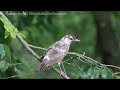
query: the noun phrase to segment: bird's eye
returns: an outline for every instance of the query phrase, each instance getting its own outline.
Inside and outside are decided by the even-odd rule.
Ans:
[[[72,40],[72,38],[68,38],[71,40]]]

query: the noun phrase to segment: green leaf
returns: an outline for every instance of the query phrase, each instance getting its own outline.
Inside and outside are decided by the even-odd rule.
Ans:
[[[6,18],[2,17],[0,17],[1,21],[4,23],[4,27],[6,31],[5,32],[5,37],[6,39],[9,35],[9,33],[12,38],[16,38],[16,35],[18,32],[17,28],[16,28],[13,26],[11,24]]]
[[[7,38],[10,34],[6,29],[5,32],[5,38]]]
[[[118,75],[119,74],[120,76],[120,72],[117,72],[113,73]]]
[[[93,71],[93,68],[92,67],[88,69],[87,74],[88,76],[92,76],[91,75]]]
[[[6,56],[11,62],[11,54],[10,50],[8,46],[4,44],[4,47],[6,51]]]
[[[108,71],[108,68],[105,68],[101,70],[101,77],[104,79],[112,79],[113,77],[113,75],[112,70],[109,69]]]
[[[86,73],[84,72],[80,72],[80,78],[83,79],[87,79],[88,77]]]
[[[2,59],[4,57],[6,52],[4,48],[4,45],[2,44],[0,44],[0,54]]]
[[[8,69],[9,65],[9,62],[8,62],[4,60],[2,61],[0,61],[0,69],[3,73],[4,72]]]
[[[18,31],[16,28],[12,27],[11,31],[10,29],[10,34],[12,38],[16,38],[16,35]]]
[[[8,25],[6,24],[5,23],[4,27],[7,32],[10,32],[11,31]]]
[[[9,60],[11,61],[11,53],[8,46],[4,44],[0,44],[0,54],[2,59],[5,55],[8,59]]]
[[[120,76],[116,76],[117,79],[120,79]]]
[[[93,74],[94,74],[94,78],[97,79],[99,78],[100,74],[100,69],[98,67],[94,67]]]
[[[104,68],[104,69],[101,70],[101,77],[104,79],[108,78],[107,77],[107,72],[108,70]]]
[[[16,38],[16,33],[14,32],[10,32],[10,36],[14,38]]]
[[[113,75],[112,70],[108,71],[110,70],[107,70],[107,79],[113,79]],[[110,73],[110,71],[111,71],[111,72]]]

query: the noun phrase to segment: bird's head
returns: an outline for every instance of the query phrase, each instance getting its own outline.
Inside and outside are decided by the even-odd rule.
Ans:
[[[61,39],[64,43],[69,44],[70,44],[75,41],[80,42],[80,40],[78,39],[76,39],[76,37],[72,35],[66,35]]]

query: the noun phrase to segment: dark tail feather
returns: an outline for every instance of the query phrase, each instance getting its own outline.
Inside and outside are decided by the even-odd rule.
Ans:
[[[44,71],[45,67],[46,67],[45,63],[41,63],[34,71],[35,72],[40,72]]]

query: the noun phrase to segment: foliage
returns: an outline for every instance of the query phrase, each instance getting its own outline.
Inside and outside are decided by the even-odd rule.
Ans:
[[[4,72],[8,69],[9,66],[9,62],[8,62],[4,60],[0,61],[0,69],[3,73]]]
[[[9,63],[11,60],[11,53],[7,45],[3,44],[0,44],[0,52],[1,56],[0,59],[1,57],[0,62],[0,69],[3,73],[4,72],[8,69],[9,65]]]
[[[113,73],[109,71],[109,70],[105,68],[92,67],[88,68],[88,69],[81,72],[80,73],[80,78],[85,79],[112,79],[113,77]]]
[[[26,37],[25,40],[29,43],[38,46],[42,47],[47,48],[54,42],[58,40],[66,34],[72,34],[81,39],[81,44],[75,43],[71,46],[70,51],[72,51],[80,53],[86,52],[86,54],[90,57],[94,58],[100,62],[101,62],[101,57],[96,57],[95,50],[96,31],[94,21],[91,12],[69,12],[65,11],[67,12],[61,12],[61,13],[65,13],[65,15],[40,15],[42,16],[36,15],[6,15],[15,27],[11,27],[11,23],[1,16],[0,15],[0,19],[4,25],[5,31],[5,37],[4,35],[6,41],[8,36],[12,36],[11,41],[5,44],[0,44],[0,70],[2,74],[4,73],[3,77],[17,74],[18,74],[22,75],[16,78],[61,78],[60,76],[51,70],[47,69],[47,70],[41,73],[34,75],[25,76],[21,74],[30,73],[36,68],[36,67],[39,63],[34,57],[25,50],[20,42],[15,39],[16,38],[16,34],[19,33],[24,37]],[[70,55],[67,55],[64,60],[65,61],[64,65],[68,76],[72,78],[87,79],[108,79],[119,78],[119,72],[115,73],[109,68],[108,68],[103,65],[97,65],[99,64],[92,61],[92,65],[89,61],[92,59],[88,59],[87,63],[89,63],[89,64],[82,63],[78,58],[72,59],[70,58],[74,57]],[[40,50],[35,49],[33,50],[41,56],[44,52]],[[114,20],[114,22],[118,20],[112,17]],[[13,13],[19,13],[17,12],[10,12]],[[4,27],[1,24],[0,27]],[[116,26],[113,23],[114,27]],[[86,60],[83,57],[84,61]],[[28,13],[30,12],[26,12],[24,13]],[[59,13],[60,12],[57,12],[55,13]],[[115,27],[120,27],[118,26],[117,26]],[[69,59],[71,60],[67,61]],[[8,73],[9,71],[10,75]],[[10,51],[9,49],[10,46]],[[32,61],[30,62],[27,61]]]
[[[5,33],[5,38],[7,38],[10,34],[11,37],[16,38],[16,35],[18,31],[15,27],[12,26],[10,22],[8,22],[8,20],[5,20],[7,19],[2,16],[0,18],[0,20],[4,23]]]
[[[2,59],[4,55],[5,57],[5,52],[6,52],[3,44],[0,44],[0,51],[1,57]]]

